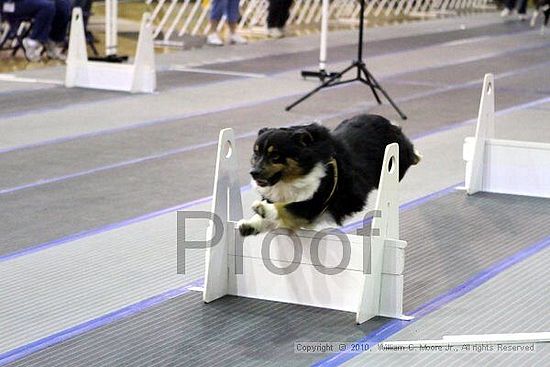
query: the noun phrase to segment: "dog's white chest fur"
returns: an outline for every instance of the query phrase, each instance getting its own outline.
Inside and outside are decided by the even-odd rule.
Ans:
[[[273,202],[282,202],[286,203],[303,201],[311,199],[320,186],[321,179],[326,176],[326,171],[325,167],[322,163],[318,163],[307,175],[289,182],[278,181],[275,185],[266,187],[260,187],[255,184],[255,181],[252,182],[258,192],[265,198]]]

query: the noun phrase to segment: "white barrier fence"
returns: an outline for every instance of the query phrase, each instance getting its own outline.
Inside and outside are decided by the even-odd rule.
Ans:
[[[154,6],[151,18],[154,30],[153,34],[157,44],[167,46],[175,46],[182,45],[181,41],[174,41],[186,35],[195,36],[205,35],[210,31],[209,22],[210,0],[146,0],[147,5]],[[453,13],[464,10],[483,9],[491,6],[493,0],[372,0],[367,3],[364,16],[371,17],[397,17],[401,16],[418,17],[427,17]],[[267,19],[268,0],[240,0],[241,18],[239,25],[239,31],[243,33],[264,33]],[[292,6],[287,26],[299,26],[316,25],[321,22],[322,12],[322,0],[295,0]],[[360,3],[356,0],[331,0],[328,12],[328,17],[331,22],[353,22],[357,20],[360,12]],[[220,30],[224,24],[223,18],[219,25]]]

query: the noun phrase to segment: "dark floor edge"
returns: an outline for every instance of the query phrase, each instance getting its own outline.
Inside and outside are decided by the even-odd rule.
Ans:
[[[366,351],[374,346],[426,316],[438,310],[444,306],[474,290],[484,284],[512,266],[549,247],[550,247],[550,235],[542,240],[510,256],[488,268],[480,272],[465,282],[424,304],[409,314],[415,318],[411,321],[391,320],[384,326],[352,344],[361,344],[359,350]],[[339,366],[353,358],[361,354],[361,352],[350,351],[348,345],[348,351],[335,354],[319,361],[311,366],[314,367],[332,367]]]
[[[66,340],[139,313],[164,302],[188,292],[194,287],[202,286],[204,279],[200,278],[188,284],[178,288],[172,289],[152,297],[124,307],[99,317],[74,326],[38,340],[6,352],[0,355],[0,366],[16,361],[34,353],[60,343]],[[464,184],[462,182],[437,191],[403,204],[400,207],[400,211],[404,211],[408,210],[456,191],[457,186]],[[348,232],[364,225],[368,222],[362,219],[349,224],[341,229],[345,232]]]

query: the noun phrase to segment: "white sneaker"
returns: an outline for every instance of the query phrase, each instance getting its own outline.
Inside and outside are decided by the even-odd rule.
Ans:
[[[23,48],[25,52],[25,55],[28,60],[32,62],[37,62],[41,60],[41,54],[43,50],[43,48],[42,44],[38,41],[34,40],[30,38],[24,38],[22,42]]]
[[[49,40],[46,44],[46,50],[47,54],[50,59],[62,60],[66,60],[66,56],[63,52],[64,48],[59,44],[55,42]]]
[[[527,16],[524,12],[523,14],[518,14],[518,19],[521,21],[525,21],[527,20]]]
[[[282,29],[280,28],[268,28],[268,37],[273,38],[282,38],[284,37],[284,33]]]
[[[223,40],[220,37],[217,33],[210,33],[207,37],[206,43],[209,45],[218,46],[223,46],[224,44]]]
[[[530,20],[530,25],[531,27],[535,27],[539,13],[539,11],[537,10],[535,10],[532,15],[531,22]]]
[[[505,7],[500,14],[501,17],[506,17],[510,15],[511,15],[511,10],[506,7]]]
[[[229,42],[232,44],[236,44],[243,45],[248,43],[246,39],[243,37],[235,33],[232,33],[229,38]]]

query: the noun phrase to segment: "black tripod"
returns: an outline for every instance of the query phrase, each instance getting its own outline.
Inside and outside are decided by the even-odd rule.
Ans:
[[[363,36],[364,20],[365,0],[359,0],[361,8],[360,13],[359,36],[357,54],[357,59],[348,67],[341,72],[331,73],[331,77],[316,88],[293,103],[286,107],[286,111],[288,111],[322,89],[339,85],[359,81],[369,86],[378,104],[382,103],[377,91],[380,91],[403,120],[407,119],[407,117],[394,102],[369,71],[366,66],[363,60]],[[340,80],[344,74],[354,69],[357,69],[357,74],[355,78],[347,80]]]

